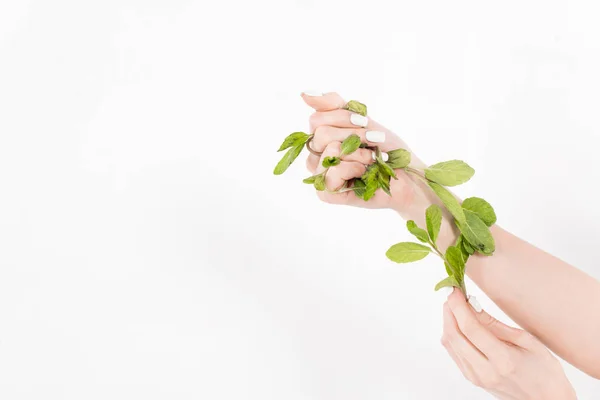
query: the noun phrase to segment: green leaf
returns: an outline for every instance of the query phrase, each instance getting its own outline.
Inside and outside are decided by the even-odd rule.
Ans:
[[[407,263],[417,261],[422,259],[426,257],[431,251],[429,247],[417,243],[407,242],[402,242],[394,245],[390,247],[388,251],[386,252],[386,256],[392,261],[399,263]]]
[[[454,245],[454,246],[460,250],[461,250],[464,262],[466,263],[472,253],[470,253],[466,250],[465,245],[466,241],[465,243],[463,236],[461,235],[463,234],[459,235]]]
[[[380,155],[376,157],[376,161],[379,166],[381,171],[383,171],[389,176],[393,177],[397,180],[398,178],[395,172],[383,159]]]
[[[404,149],[397,149],[388,152],[388,159],[387,164],[390,168],[395,169],[401,169],[406,167],[410,164],[411,158],[411,153]]]
[[[390,176],[382,171],[380,169],[380,173],[378,175],[378,183],[380,188],[389,196],[391,196],[390,185]]]
[[[465,262],[462,253],[460,249],[454,246],[449,246],[446,251],[445,257],[452,270],[452,275],[456,277],[458,281],[462,281],[464,274],[465,266]]]
[[[355,100],[350,100],[344,108],[345,109],[358,114],[365,116],[367,115],[367,106]]]
[[[278,151],[279,152],[291,147],[294,147],[305,144],[308,139],[311,136],[303,132],[294,132],[286,137],[283,142]]]
[[[427,182],[431,188],[436,194],[440,199],[448,210],[457,221],[461,223],[465,222],[466,218],[463,210],[455,197],[445,188],[437,183],[433,182]]]
[[[326,187],[326,179],[324,174],[320,174],[315,176],[314,186],[317,191],[324,191]]]
[[[356,196],[362,199],[364,199],[364,195],[366,187],[366,186],[365,182],[361,179],[356,179],[355,178],[353,188],[354,186],[354,192]]]
[[[283,174],[294,161],[302,151],[304,147],[304,143],[303,143],[289,149],[283,157],[276,166],[273,172],[275,175],[279,175]]]
[[[461,235],[459,236],[463,238],[462,242],[462,246],[464,250],[464,252],[468,254],[469,255],[471,255],[475,253],[475,250],[464,237],[464,235]]]
[[[311,176],[309,177],[304,179],[303,182],[303,183],[308,184],[314,184],[315,181],[317,176]]]
[[[407,228],[411,234],[412,234],[418,239],[422,242],[427,243],[428,243],[429,239],[427,232],[421,228],[418,227],[416,223],[412,220],[408,220],[410,221],[407,221]]]
[[[442,288],[445,287],[456,287],[460,289],[461,287],[459,282],[452,276],[448,276],[437,284],[435,287],[435,291],[437,291]]]
[[[462,208],[469,210],[477,214],[480,219],[490,228],[497,220],[495,212],[492,206],[485,200],[481,198],[475,197],[471,197],[464,200],[462,204]]]
[[[466,182],[473,176],[475,172],[469,165],[462,161],[458,160],[452,160],[450,161],[442,162],[429,167],[430,168],[425,169],[425,177],[430,180],[445,186],[455,186]]]
[[[341,156],[348,155],[353,153],[359,148],[361,144],[361,140],[359,136],[355,134],[353,134],[349,136],[342,142],[341,147]]]
[[[373,197],[376,191],[380,186],[378,177],[379,173],[379,169],[378,164],[371,164],[367,169],[367,170],[361,179],[366,183],[365,193],[363,195],[363,199],[366,201]]]
[[[442,220],[442,211],[438,205],[432,205],[427,208],[426,213],[426,221],[427,231],[432,242],[435,244],[437,240],[440,231]]]
[[[492,235],[487,225],[473,212],[469,210],[464,210],[466,220],[457,224],[466,241],[476,250],[481,253],[487,255],[493,254],[495,247],[495,243]]]
[[[332,156],[328,156],[323,159],[322,165],[324,168],[328,168],[339,165],[341,161],[342,160],[338,157]]]

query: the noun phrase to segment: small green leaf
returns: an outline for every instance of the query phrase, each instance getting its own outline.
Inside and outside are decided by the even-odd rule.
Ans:
[[[408,220],[410,221],[407,221],[407,228],[411,234],[412,234],[418,239],[422,242],[427,243],[428,243],[429,239],[427,232],[421,228],[418,227],[416,223],[412,220]]]
[[[452,276],[448,276],[437,284],[435,287],[435,291],[437,291],[442,288],[445,287],[456,287],[460,289],[461,287],[459,282]]]
[[[294,132],[286,137],[283,142],[278,151],[279,152],[291,147],[294,147],[305,144],[308,139],[311,136],[303,132]]]
[[[359,148],[361,144],[361,140],[359,136],[355,134],[353,134],[349,136],[342,142],[341,147],[341,156],[348,155],[353,153]]]
[[[401,169],[406,167],[410,164],[411,158],[411,153],[404,149],[397,149],[388,152],[388,161],[386,162],[388,166],[393,169]]]
[[[314,186],[317,191],[324,191],[326,187],[326,179],[324,174],[320,174],[315,176]]]
[[[492,235],[487,225],[473,212],[469,210],[463,210],[466,218],[465,222],[457,222],[457,225],[464,236],[464,239],[477,251],[486,255],[492,255],[495,249],[495,243]]]
[[[464,262],[466,263],[472,253],[470,253],[466,250],[465,246],[465,242],[466,243],[461,233],[461,235],[459,235],[454,245],[454,246],[460,250],[461,250]]]
[[[461,223],[466,220],[465,214],[463,210],[457,200],[447,189],[440,185],[434,182],[427,182],[431,188],[436,194],[440,199],[448,210],[457,221]]]
[[[380,170],[385,172],[388,176],[392,177],[397,180],[398,178],[394,170],[385,162],[381,156],[376,157],[376,161],[379,165],[380,166]]]
[[[304,143],[291,148],[290,148],[276,166],[273,172],[275,175],[279,175],[283,174],[294,161],[302,151],[304,147]]]
[[[402,242],[394,245],[390,247],[388,251],[386,252],[386,256],[392,261],[399,263],[407,263],[417,261],[422,259],[426,257],[431,251],[429,247],[417,243],[407,242]]]
[[[462,281],[462,277],[464,276],[465,262],[460,249],[454,246],[449,246],[446,251],[445,257],[452,270],[452,275],[456,277],[458,281]]]
[[[328,168],[339,165],[341,161],[342,160],[338,157],[332,156],[328,156],[323,159],[322,165],[324,168]]]
[[[367,201],[374,196],[375,193],[380,186],[378,177],[379,173],[379,169],[378,164],[371,164],[367,169],[367,170],[361,179],[366,183],[365,193],[363,195],[363,200]]]
[[[356,196],[362,199],[364,199],[364,195],[366,187],[366,186],[365,182],[361,179],[355,179],[354,182],[353,186],[354,188],[354,192]]]
[[[428,207],[426,211],[426,221],[427,231],[432,242],[435,244],[437,240],[440,231],[442,220],[442,211],[439,206],[434,204]]]
[[[452,160],[450,161],[442,162],[429,167],[430,168],[425,169],[425,174],[426,178],[439,184],[446,186],[455,186],[466,182],[473,176],[475,172],[469,165],[462,161],[458,160]]]
[[[471,197],[464,200],[462,204],[462,208],[469,210],[473,212],[478,215],[481,220],[489,227],[490,227],[496,222],[497,218],[494,210],[492,206],[485,200],[481,198],[475,197]]]
[[[317,176],[311,176],[309,177],[304,179],[303,182],[303,183],[308,184],[314,184],[315,181]]]
[[[463,238],[462,243],[462,247],[464,251],[464,253],[466,253],[469,255],[471,255],[475,253],[475,250],[464,237],[462,234],[459,236]]]
[[[380,188],[389,196],[391,196],[390,185],[390,177],[388,174],[384,173],[380,170],[380,172],[378,175],[378,183]]]
[[[367,106],[355,100],[350,100],[344,108],[345,109],[352,112],[365,116],[367,115]]]

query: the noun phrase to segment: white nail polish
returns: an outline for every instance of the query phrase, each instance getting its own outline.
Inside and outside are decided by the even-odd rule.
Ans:
[[[477,313],[483,312],[481,311],[483,310],[482,308],[475,296],[468,295],[468,301],[469,303]]]
[[[387,162],[389,159],[389,157],[387,153],[383,152],[382,153],[382,160],[383,158],[384,162]]]
[[[375,161],[376,161],[376,153],[373,151],[371,151],[372,160]]]
[[[378,143],[383,143],[385,140],[385,132],[377,131],[367,131],[366,134],[366,138],[369,142]]]
[[[314,97],[322,96],[323,94],[322,92],[314,91],[304,91],[303,94]]]
[[[368,123],[368,118],[359,114],[351,114],[350,119],[352,124],[358,126],[362,127],[366,127]]]

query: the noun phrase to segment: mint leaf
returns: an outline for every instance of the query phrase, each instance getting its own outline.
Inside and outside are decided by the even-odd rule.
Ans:
[[[309,177],[304,179],[303,182],[303,183],[308,184],[314,184],[315,181],[317,176],[311,176]]]
[[[366,185],[364,181],[361,179],[355,179],[354,182],[353,186],[354,188],[354,192],[356,196],[362,199],[364,199],[364,194],[366,189]]]
[[[432,205],[427,208],[426,213],[426,223],[427,231],[432,242],[435,244],[437,240],[440,231],[442,220],[442,211],[438,205]]]
[[[442,162],[431,166],[425,169],[425,174],[426,178],[439,184],[446,186],[455,186],[466,182],[474,175],[475,171],[469,165],[462,161],[458,160],[452,160],[450,161]]]
[[[427,243],[428,243],[429,239],[428,235],[426,231],[418,227],[416,223],[412,220],[408,220],[410,221],[407,221],[407,228],[411,234],[412,234],[418,239],[422,242]]]
[[[338,157],[332,156],[328,156],[323,159],[322,165],[324,168],[328,168],[339,165],[341,161],[342,160]]]
[[[361,144],[361,140],[359,136],[355,134],[353,134],[349,136],[342,142],[341,147],[341,156],[348,155],[353,153],[359,148]]]
[[[466,218],[463,210],[457,200],[447,189],[440,185],[434,182],[428,182],[428,184],[440,199],[448,210],[457,221],[461,223],[465,222]]]
[[[411,153],[404,149],[397,149],[388,152],[388,159],[387,164],[393,169],[401,169],[406,167],[410,164],[411,158]]]
[[[463,279],[465,267],[465,262],[462,253],[460,249],[454,246],[449,246],[446,251],[445,257],[452,270],[452,275],[458,279],[456,280],[462,281]]]
[[[456,221],[459,228],[464,237],[465,241],[469,243],[476,251],[486,255],[491,255],[495,250],[495,243],[491,233],[487,225],[473,212],[469,210],[463,210],[466,218],[465,222],[460,222]]]
[[[475,197],[471,197],[464,200],[462,204],[462,208],[469,210],[477,214],[480,219],[489,227],[490,227],[496,222],[497,218],[494,210],[492,206],[485,200],[481,198]]]
[[[369,166],[368,165],[366,173],[360,178],[365,182],[366,187],[365,188],[365,192],[363,195],[363,199],[366,201],[373,197],[377,189],[380,187],[378,175],[379,175],[379,169],[378,164],[373,164]]]
[[[377,164],[379,164],[380,170],[385,172],[388,176],[393,177],[397,180],[398,179],[396,174],[394,170],[385,162],[381,156],[382,155],[377,155],[376,160]]]
[[[365,116],[367,115],[367,106],[355,100],[350,100],[344,108],[345,109],[352,112]]]
[[[294,161],[302,151],[304,147],[304,143],[303,143],[290,148],[276,166],[273,172],[275,175],[279,175],[283,174]]]
[[[417,243],[407,242],[402,242],[394,245],[390,247],[386,254],[389,259],[397,263],[407,263],[417,261],[422,259],[426,257],[431,251],[429,247]]]
[[[305,144],[308,139],[311,136],[303,132],[294,132],[286,137],[283,142],[278,151],[279,152],[291,147],[294,147]]]
[[[380,188],[389,196],[391,196],[390,185],[390,176],[382,171],[380,171],[378,175],[378,183]]]
[[[324,174],[320,174],[315,176],[314,186],[317,191],[324,191],[326,187],[326,179]]]
[[[470,255],[474,253],[474,251],[471,247],[472,252],[470,254],[466,249],[465,245],[470,247],[466,241],[464,239],[463,234],[459,235],[454,245],[457,248],[462,252],[463,259],[466,265],[468,259],[469,259]]]
[[[456,278],[452,276],[448,276],[437,284],[436,284],[435,288],[435,292],[444,287],[456,287],[460,289],[461,288],[460,284],[456,279]]]

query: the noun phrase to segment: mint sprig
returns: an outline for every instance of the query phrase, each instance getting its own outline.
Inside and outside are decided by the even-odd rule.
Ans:
[[[442,225],[443,215],[442,209],[436,205],[431,206],[425,211],[426,228],[419,227],[413,220],[407,222],[407,229],[422,243],[404,242],[398,243],[390,247],[385,255],[392,261],[399,263],[408,263],[418,261],[433,253],[442,259],[447,276],[435,286],[435,290],[450,286],[457,287],[467,296],[464,277],[466,264],[470,256],[476,253],[491,256],[495,250],[495,243],[489,228],[496,222],[497,218],[493,208],[486,200],[476,197],[467,198],[461,204],[446,187],[460,185],[470,180],[476,171],[462,160],[452,160],[438,163],[422,170],[410,166],[411,154],[407,149],[397,149],[388,152],[388,160],[384,161],[380,149],[361,142],[360,137],[354,134],[342,141],[340,155],[325,157],[322,162],[323,171],[302,181],[313,186],[316,190],[337,193],[353,191],[356,196],[366,201],[370,200],[379,189],[391,196],[390,183],[392,178],[398,179],[396,171],[400,170],[426,183],[444,206],[448,212],[452,221],[461,232],[454,245],[448,247],[444,253],[439,249],[437,242]],[[367,166],[365,172],[361,177],[350,180],[334,190],[328,190],[325,183],[328,170],[338,165],[343,161],[343,157],[354,153],[359,148],[367,148],[375,152],[375,162]],[[308,146],[314,136],[303,132],[295,132],[286,137],[278,151],[289,149],[274,169],[274,174],[279,175],[287,170],[304,148]],[[368,108],[358,101],[352,100],[343,108],[366,117]],[[320,154],[310,149],[313,154]]]

